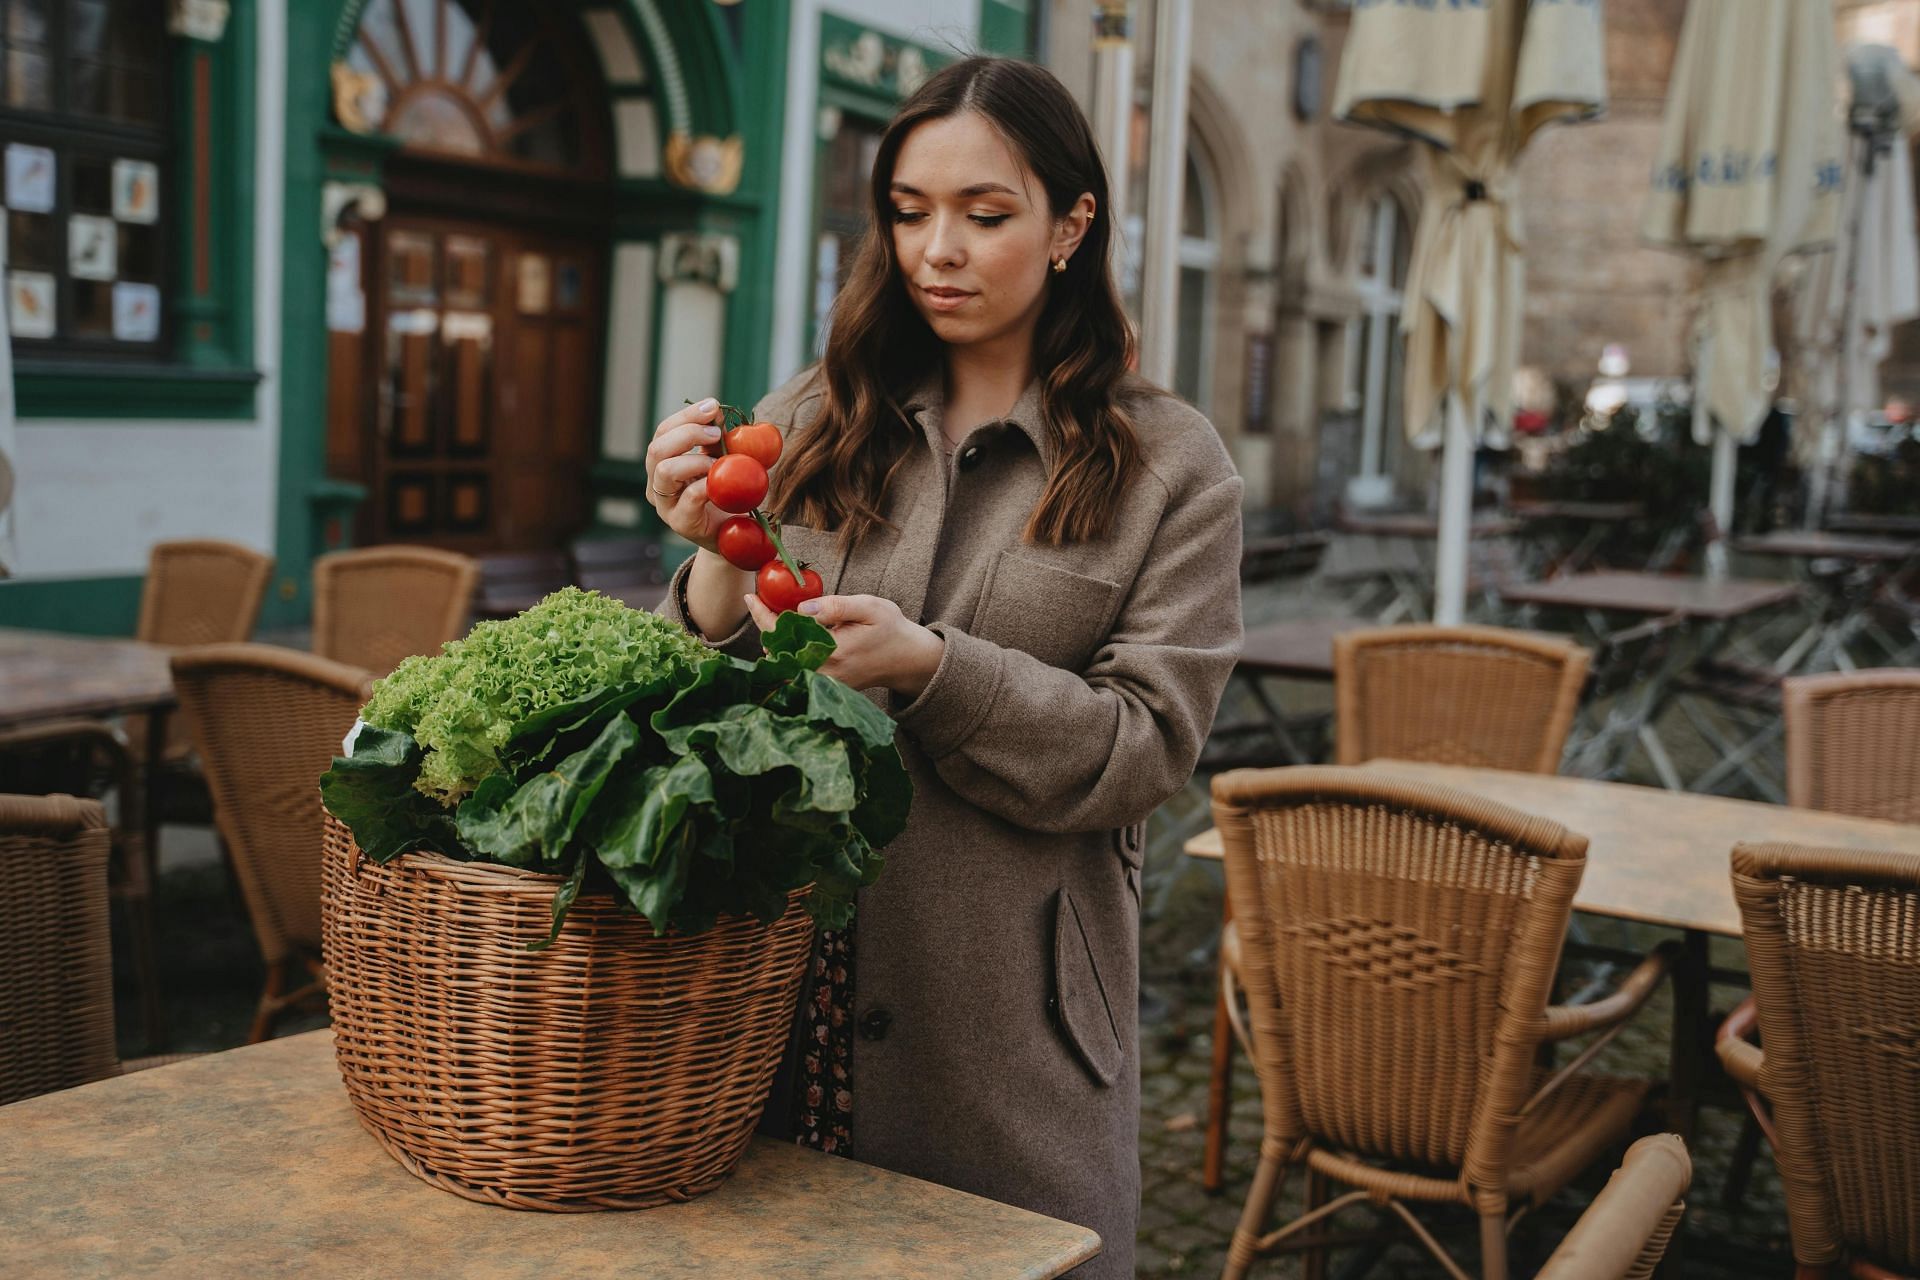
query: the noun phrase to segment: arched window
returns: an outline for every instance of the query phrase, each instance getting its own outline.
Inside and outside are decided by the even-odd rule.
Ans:
[[[541,16],[542,6],[494,3],[490,0],[371,0],[346,61],[348,71],[359,78],[359,93],[350,95],[367,128],[399,137],[410,149],[476,160],[553,169],[592,168],[597,162],[582,142],[594,136],[592,88],[599,75],[571,49],[570,29]]]
[[[1405,214],[1396,200],[1384,193],[1366,202],[1354,231],[1358,260],[1355,287],[1362,311],[1349,327],[1348,403],[1359,408],[1362,448],[1356,499],[1378,503],[1388,497],[1390,460],[1398,442],[1404,346],[1398,332],[1411,240]]]
[[[1180,243],[1179,331],[1176,358],[1175,391],[1203,412],[1210,412],[1216,285],[1220,256],[1217,191],[1206,161],[1190,136],[1182,211],[1182,233]]]

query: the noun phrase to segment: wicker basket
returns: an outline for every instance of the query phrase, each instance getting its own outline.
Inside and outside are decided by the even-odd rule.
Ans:
[[[756,1124],[791,1023],[813,928],[800,890],[774,925],[730,917],[697,937],[655,937],[647,923],[606,896],[582,895],[555,944],[542,953],[524,949],[548,928],[556,877],[425,854],[406,854],[381,867],[362,857],[346,828],[328,815],[325,830],[323,939],[338,1063],[360,1120],[402,1165],[430,1183],[470,1199],[519,1208],[564,1211],[637,1208],[690,1199],[720,1185],[742,1154]]]

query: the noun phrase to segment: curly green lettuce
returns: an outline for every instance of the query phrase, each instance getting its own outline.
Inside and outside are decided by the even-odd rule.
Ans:
[[[409,733],[426,753],[415,788],[449,808],[503,766],[499,755],[516,724],[546,709],[578,700],[597,690],[631,682],[645,682],[692,670],[713,654],[678,625],[596,593],[568,586],[512,619],[478,623],[466,637],[446,644],[441,655],[409,657],[376,685],[361,717],[372,726]]]

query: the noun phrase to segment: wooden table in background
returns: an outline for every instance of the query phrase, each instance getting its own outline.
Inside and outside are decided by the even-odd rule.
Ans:
[[[407,1173],[359,1126],[334,1063],[331,1032],[315,1031],[0,1107],[0,1274],[21,1276],[350,1274],[359,1277],[488,1276],[801,1277],[945,1277],[962,1280],[1057,1276],[1098,1253],[1099,1237],[1085,1228],[788,1143],[757,1138],[724,1186],[690,1202],[640,1211],[558,1214],[489,1207],[437,1189]]]
[[[1439,518],[1437,514],[1423,513],[1380,513],[1342,512],[1336,519],[1337,526],[1342,532],[1377,537],[1399,537],[1422,540],[1437,540],[1439,533]],[[1522,526],[1518,520],[1502,515],[1476,514],[1469,525],[1468,536],[1473,539],[1504,537],[1518,531]]]
[[[1263,719],[1217,725],[1209,736],[1211,748],[1201,766],[1209,771],[1237,765],[1294,764],[1315,763],[1314,754],[1295,737],[1296,729],[1318,730],[1318,717],[1291,715],[1263,685],[1268,678],[1322,683],[1333,679],[1333,645],[1336,634],[1377,625],[1365,619],[1350,617],[1312,617],[1271,623],[1245,629],[1242,651],[1232,677],[1247,689]],[[1254,739],[1252,747],[1237,747],[1232,744],[1241,739]],[[1268,754],[1263,740],[1270,739],[1278,755]]]
[[[1499,592],[1508,602],[1583,611],[1621,612],[1649,616],[1659,616],[1678,613],[1695,620],[1726,621],[1791,599],[1800,589],[1793,583],[1737,579],[1711,581],[1705,578],[1629,571],[1608,571],[1565,576],[1547,581],[1504,585]]]
[[[1674,970],[1674,1054],[1670,1064],[1669,1121],[1678,1133],[1689,1134],[1710,1050],[1708,941],[1711,936],[1739,937],[1742,923],[1732,892],[1729,858],[1735,843],[1773,841],[1828,847],[1920,853],[1920,826],[1590,779],[1383,760],[1361,767],[1395,779],[1453,787],[1530,814],[1548,817],[1589,840],[1587,863],[1573,906],[1576,911],[1681,930],[1684,956]],[[1210,828],[1185,843],[1188,855],[1219,860],[1224,854],[1218,831]],[[1210,1120],[1208,1186],[1217,1184]],[[1216,1073],[1230,1067],[1230,1058],[1215,1052]],[[1226,1013],[1217,1009],[1216,1036]]]
[[[1534,576],[1544,579],[1584,571],[1605,544],[1624,527],[1646,517],[1643,503],[1628,501],[1543,500],[1511,503],[1509,514],[1524,524],[1524,536],[1541,547],[1540,561],[1533,570]]]
[[[1903,642],[1888,636],[1871,619],[1871,609],[1885,599],[1895,580],[1920,557],[1920,538],[1875,536],[1811,530],[1784,529],[1730,541],[1731,549],[1745,554],[1782,558],[1793,562],[1798,578],[1814,592],[1820,603],[1809,625],[1773,665],[1780,673],[1855,669],[1848,647],[1864,632],[1885,650],[1887,665],[1906,665],[1915,648],[1911,638]],[[1841,562],[1841,571],[1816,572],[1816,562]]]
[[[175,704],[175,696],[169,667],[170,649],[127,639],[107,639],[0,627],[0,727],[11,727],[73,717],[93,717],[140,712],[164,712]]]
[[[168,718],[177,701],[169,667],[171,649],[127,639],[91,637],[0,627],[0,731],[36,727],[58,721],[142,714],[146,716],[139,765],[142,776],[137,795],[121,797],[120,825],[143,836],[140,856],[146,858],[150,876],[156,851],[160,771],[147,765],[164,759],[168,740]],[[142,1021],[148,1052],[157,1053],[166,1048],[167,1036],[160,992],[154,979],[152,897],[149,893],[132,899],[134,950],[145,957],[135,968],[149,976],[139,983]]]
[[[1635,742],[1643,747],[1663,785],[1678,792],[1688,789],[1656,729],[1675,683],[1683,674],[1712,659],[1734,621],[1786,603],[1800,595],[1799,584],[1743,579],[1710,580],[1706,578],[1624,571],[1570,574],[1545,581],[1502,585],[1498,592],[1507,603],[1572,612],[1583,618],[1589,635],[1581,637],[1596,649],[1595,685],[1622,689],[1590,733],[1577,732],[1569,747],[1567,768],[1583,775],[1613,778],[1621,772]],[[1640,666],[1627,637],[1655,627],[1672,627],[1677,636],[1650,670]],[[1613,628],[1609,616],[1644,619],[1641,626]]]

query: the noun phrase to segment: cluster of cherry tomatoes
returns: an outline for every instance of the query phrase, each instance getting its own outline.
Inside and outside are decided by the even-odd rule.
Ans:
[[[796,609],[801,602],[823,595],[823,583],[817,571],[794,562],[780,541],[777,531],[759,508],[769,489],[769,469],[779,460],[783,445],[780,429],[774,424],[748,421],[748,414],[732,406],[722,405],[722,440],[705,448],[717,459],[707,473],[707,497],[712,504],[732,514],[719,528],[716,541],[720,554],[736,567],[756,573],[755,591],[768,608],[777,613]]]

